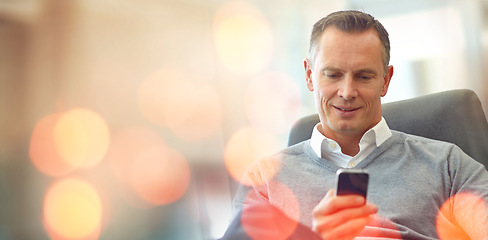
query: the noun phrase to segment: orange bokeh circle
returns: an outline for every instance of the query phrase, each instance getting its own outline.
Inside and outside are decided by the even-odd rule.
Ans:
[[[266,178],[272,178],[279,170],[281,166],[270,164],[262,167],[260,170],[265,176],[261,176],[256,178],[249,178],[245,175],[246,171],[250,169],[252,163],[279,150],[279,145],[276,137],[268,133],[256,129],[252,127],[243,127],[233,134],[227,143],[224,155],[225,165],[230,175],[239,182],[246,185],[260,184],[261,179]]]
[[[73,109],[62,114],[57,123],[54,129],[54,141],[60,154],[65,162],[76,167],[87,168],[95,166],[102,161],[109,147],[110,135],[108,127],[103,119],[97,114],[89,109]]]
[[[159,133],[153,129],[140,126],[133,126],[119,130],[114,135],[111,147],[107,158],[113,173],[122,184],[129,195],[125,196],[129,202],[136,206],[146,208],[160,205],[169,204],[176,201],[183,196],[189,186],[191,178],[191,173],[189,164],[183,155],[177,151],[167,146]]]
[[[467,192],[463,192],[455,195],[447,200],[442,206],[438,214],[436,224],[438,235],[440,240],[455,239],[488,239],[488,219],[485,217],[488,212],[488,206],[484,199],[476,194]],[[477,236],[468,236],[464,230],[465,230],[471,233],[478,234]]]
[[[148,149],[141,153],[134,162],[132,168],[132,185],[141,198],[153,205],[164,205],[172,203],[181,198],[187,190],[190,183],[191,175],[189,166],[182,154],[170,148],[157,147]]]
[[[32,163],[43,173],[52,176],[62,176],[68,174],[77,169],[93,167],[100,163],[106,155],[110,142],[110,136],[108,127],[104,120],[96,113],[87,109],[74,109],[69,111],[61,113],[51,114],[43,118],[36,123],[31,136],[29,149],[29,153]]]
[[[169,128],[175,135],[184,140],[199,141],[206,139],[213,135],[220,127],[222,112],[220,98],[215,88],[208,84],[198,84],[194,83],[195,77],[184,72],[174,69],[164,68],[148,76],[141,85],[138,90],[138,102],[139,108],[144,117],[152,123],[158,126]]]
[[[102,204],[99,195],[93,187],[84,181],[76,178],[69,178],[58,181],[50,187],[45,197],[44,204],[44,219],[47,230],[55,239],[82,239],[91,238],[96,239],[100,232],[102,216]]]
[[[270,62],[273,51],[273,36],[268,21],[257,8],[247,2],[239,1],[231,1],[222,5],[214,16],[213,27],[214,38],[217,55],[223,64],[229,69],[234,72],[241,73],[255,73],[267,66]]]
[[[246,197],[246,203],[248,207],[244,207],[242,211],[241,222],[244,230],[251,239],[288,239],[293,234],[299,223],[300,211],[299,201],[293,191],[286,185],[280,182],[272,181],[274,182],[269,182],[269,188],[274,190],[272,192],[278,192],[281,194],[273,196],[273,200],[268,204],[264,205],[258,201],[254,202],[255,199],[261,198],[256,192],[250,191]],[[276,203],[278,207],[272,206]],[[258,213],[255,211],[261,209]],[[260,214],[262,218],[258,217]]]
[[[52,176],[60,176],[65,175],[73,171],[76,167],[64,161],[58,151],[54,139],[54,130],[59,118],[60,118],[61,114],[52,114],[43,118],[36,123],[31,136],[29,150],[30,159],[40,172]]]

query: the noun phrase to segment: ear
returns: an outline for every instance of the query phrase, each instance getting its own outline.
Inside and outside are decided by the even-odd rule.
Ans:
[[[393,75],[394,70],[392,65],[390,65],[389,67],[388,65],[384,78],[384,80],[381,92],[381,97],[384,97],[386,94],[388,90],[391,79]]]
[[[305,58],[304,61],[304,67],[305,71],[306,79],[307,86],[310,91],[314,91],[312,77],[312,67],[308,58]]]

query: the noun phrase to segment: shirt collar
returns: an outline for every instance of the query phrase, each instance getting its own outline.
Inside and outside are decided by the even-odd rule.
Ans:
[[[360,141],[360,145],[364,145],[375,144],[377,148],[388,139],[392,134],[390,129],[387,124],[385,119],[382,117],[379,123],[367,131],[363,136]],[[333,140],[326,137],[318,130],[319,122],[314,128],[310,140],[310,144],[313,150],[317,155],[317,156],[322,157],[322,145],[323,141],[327,141],[329,143],[337,143]]]

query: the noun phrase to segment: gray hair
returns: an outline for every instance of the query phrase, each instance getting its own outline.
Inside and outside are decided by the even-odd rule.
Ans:
[[[385,66],[385,70],[388,67],[390,59],[390,46],[389,35],[388,33],[381,23],[369,14],[363,12],[352,10],[347,11],[340,11],[332,13],[318,21],[313,27],[310,42],[310,47],[309,51],[311,63],[314,63],[316,52],[317,52],[320,38],[324,30],[329,26],[333,26],[345,32],[362,32],[371,28],[375,29],[383,46],[383,62]]]

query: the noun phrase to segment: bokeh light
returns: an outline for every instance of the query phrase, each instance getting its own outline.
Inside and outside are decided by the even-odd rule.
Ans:
[[[37,168],[42,172],[51,176],[61,176],[69,173],[78,168],[86,168],[96,166],[104,157],[109,145],[109,130],[103,119],[98,115],[92,111],[85,109],[74,109],[63,113],[52,114],[45,117],[38,121],[32,133],[31,137],[29,153],[32,161]]]
[[[155,147],[164,147],[165,143],[162,137],[154,130],[146,127],[138,126],[131,126],[119,130],[114,133],[109,151],[107,155],[107,159],[113,172],[117,179],[123,183],[130,183],[131,179],[130,175],[134,160],[142,153],[148,149],[151,149]]]
[[[41,0],[0,0],[0,61],[2,145],[0,161],[2,165],[0,207],[1,217],[0,239],[61,239],[52,231],[47,235],[42,225],[43,201],[51,184],[66,177],[78,177],[90,183],[104,201],[101,239],[216,239],[227,227],[232,215],[230,206],[235,186],[226,169],[239,180],[250,162],[280,150],[286,143],[289,121],[315,112],[312,95],[303,82],[301,63],[307,53],[312,24],[329,12],[348,6],[372,12],[389,31],[392,45],[392,64],[396,67],[395,76],[385,100],[389,102],[456,88],[475,89],[488,115],[488,71],[485,66],[488,59],[488,1],[384,1],[380,0],[298,1],[250,1],[242,0],[208,1],[147,1],[87,0],[69,1]],[[184,195],[170,205],[156,207],[142,196],[158,195],[160,184],[155,184],[153,191],[145,182],[132,180],[150,163],[159,169],[165,164],[149,157],[160,155],[169,147],[180,152],[190,165],[191,184]],[[78,110],[86,110],[108,125],[109,139],[97,135],[108,130],[88,130],[79,118]],[[265,135],[260,139],[238,144],[227,144],[234,132],[248,124],[256,135]],[[271,179],[282,166],[273,162],[258,166],[260,175],[249,180],[255,185],[262,184],[262,180]],[[294,93],[287,86],[292,76],[299,87],[302,102],[301,109],[294,108]],[[261,150],[267,144],[278,146],[275,150]],[[131,125],[145,126],[150,129],[135,128],[124,129]],[[103,155],[106,140],[110,151]]]
[[[281,211],[270,206],[265,211],[255,212],[254,208],[244,208],[242,212],[241,221],[243,228],[247,234],[252,239],[288,239],[294,232],[298,225],[298,220],[300,216],[299,202],[292,190],[284,184],[279,182],[274,181],[269,183],[271,188],[280,193],[281,194],[270,197],[271,204],[275,203],[280,204],[284,203],[286,206],[279,206],[285,211]],[[260,196],[256,196],[257,192],[250,191],[246,197],[246,202],[249,202],[249,199],[253,199],[260,198]],[[268,214],[261,218],[254,216],[247,216],[250,215],[258,215],[263,214]]]
[[[109,145],[109,132],[108,127],[102,118],[97,114],[92,111],[85,109],[74,109],[65,113],[59,118],[54,131],[54,141],[59,153],[64,161],[73,166],[85,168],[96,166],[105,156]]]
[[[153,206],[149,204],[139,196],[132,186],[131,173],[134,162],[143,152],[153,148],[164,147],[165,143],[162,137],[157,132],[150,128],[139,126],[131,126],[115,131],[112,138],[112,142],[107,155],[107,160],[110,166],[111,171],[120,184],[120,194],[129,204],[141,208],[148,208]]]
[[[222,111],[220,99],[215,88],[207,84],[196,84],[191,82],[197,78],[178,70],[166,68],[152,74],[144,80],[139,89],[138,94],[138,99],[139,107],[143,115],[151,122],[156,125],[169,128],[174,134],[182,139],[196,141],[206,139],[216,132],[220,127]]]
[[[157,132],[152,129],[145,127],[133,126],[135,127],[128,127],[119,131],[114,135],[111,147],[109,151],[108,158],[111,168],[117,179],[139,199],[145,202],[137,201],[130,196],[126,196],[126,200],[138,207],[147,207],[171,203],[179,199],[186,191],[189,185],[191,177],[190,168],[184,157],[179,153],[171,148],[167,147],[163,139]],[[145,206],[143,203],[150,204]]]
[[[62,159],[57,149],[54,139],[54,130],[61,114],[52,114],[43,118],[36,123],[31,136],[29,154],[32,162],[40,172],[52,176],[61,176],[72,172],[75,168],[74,166],[69,164]]]
[[[285,74],[277,72],[268,72],[254,79],[250,84],[246,92],[245,99],[245,107],[248,118],[253,126],[267,129],[275,133],[280,133],[287,132],[295,120],[299,118],[301,102],[300,91],[300,87],[296,84],[292,78]]]
[[[436,224],[438,235],[441,240],[454,239],[488,239],[488,223],[485,215],[488,213],[488,206],[484,199],[473,193],[463,192],[455,195],[446,201],[442,206],[438,214]],[[465,232],[474,233],[475,235],[468,236]],[[455,215],[455,219],[453,219],[453,215]]]
[[[186,191],[189,185],[191,175],[189,166],[184,157],[178,152],[170,148],[163,148],[159,147],[146,150],[135,160],[132,170],[132,183],[137,193],[145,200],[149,203],[155,205],[155,206],[169,204],[181,198]]]
[[[231,70],[240,73],[254,73],[264,68],[270,61],[273,49],[273,39],[267,19],[255,7],[244,1],[232,1],[226,3],[220,7],[214,17],[213,25],[214,37],[217,54],[224,65]]]
[[[246,185],[261,184],[262,179],[270,179],[279,171],[280,166],[272,164],[268,166],[261,166],[260,170],[264,176],[256,176],[256,178],[248,178],[244,176],[246,171],[250,168],[251,164],[255,161],[271,154],[279,150],[278,140],[271,134],[248,126],[240,129],[231,136],[226,146],[224,155],[225,165],[230,175],[239,182]]]
[[[73,178],[68,178],[57,182],[49,189],[45,197],[44,204],[44,218],[47,232],[55,239],[97,239],[101,231],[102,213],[102,205],[100,197],[93,187],[87,183],[79,179]]]

